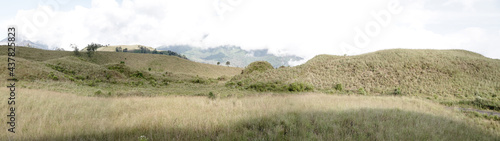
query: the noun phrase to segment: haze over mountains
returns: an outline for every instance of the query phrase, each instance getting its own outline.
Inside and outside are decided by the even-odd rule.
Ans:
[[[167,51],[169,50],[184,55],[190,60],[197,62],[205,63],[210,64],[217,64],[218,61],[222,65],[226,65],[226,62],[229,61],[231,66],[238,67],[244,67],[252,62],[257,61],[266,61],[272,64],[276,68],[282,66],[290,66],[292,61],[299,61],[304,59],[300,57],[293,55],[289,55],[279,56],[269,53],[267,49],[251,50],[243,50],[241,47],[228,45],[224,46],[219,46],[212,48],[204,49],[192,46],[186,45],[174,45],[170,46],[165,46],[155,47],[159,51]],[[26,39],[22,37],[16,37],[17,41],[16,42],[18,46],[27,46],[40,49],[51,50],[57,49],[58,48],[50,48],[46,45],[42,43],[38,42],[34,42]],[[112,45],[106,48],[101,48],[96,51],[114,51],[114,48],[119,46],[124,48],[129,47],[127,48],[134,49],[131,45],[118,45],[114,46]],[[0,41],[0,45],[7,45],[7,38]],[[147,47],[151,50],[154,49],[151,47]],[[85,47],[79,47],[79,49],[83,49]],[[138,46],[137,44],[132,46]]]
[[[267,49],[251,50],[250,51],[244,50],[238,46],[232,46],[228,45],[224,46],[219,46],[214,48],[204,49],[186,45],[176,45],[172,46],[161,46],[156,49],[161,50],[170,50],[184,55],[191,60],[198,62],[213,64],[220,62],[223,66],[228,60],[231,66],[244,67],[251,63],[255,61],[266,61],[272,64],[272,66],[276,68],[282,66],[290,66],[290,61],[298,61],[303,60],[303,58],[293,55],[278,56],[269,53]]]

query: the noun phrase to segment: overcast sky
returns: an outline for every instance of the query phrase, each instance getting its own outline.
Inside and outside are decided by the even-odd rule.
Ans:
[[[164,45],[190,45],[203,48],[208,48],[220,45],[236,45],[248,50],[268,48],[271,53],[279,55],[292,54],[309,59],[319,54],[354,55],[383,49],[400,48],[425,49],[464,49],[477,52],[491,58],[500,58],[500,1],[496,0],[350,0],[337,1],[331,0],[161,0],[20,0],[12,1],[2,0],[0,20],[0,27],[5,27],[0,33],[0,38],[6,38],[7,25],[16,25],[20,34],[33,41],[43,42],[53,48],[60,47],[70,50],[69,45],[76,44],[81,48],[92,42],[115,45],[128,44],[140,44],[153,47]]]

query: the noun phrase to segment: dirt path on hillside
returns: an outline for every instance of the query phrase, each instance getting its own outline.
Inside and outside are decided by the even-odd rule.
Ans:
[[[471,108],[467,108],[453,107],[447,107],[451,109],[456,109],[462,111],[473,111],[484,114],[490,115],[494,115],[500,117],[500,112],[490,111],[480,110]]]

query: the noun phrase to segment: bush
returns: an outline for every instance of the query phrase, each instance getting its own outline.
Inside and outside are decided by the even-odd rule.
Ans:
[[[342,84],[338,83],[340,84],[336,84],[335,87],[335,89],[339,91],[343,91],[343,87]]]
[[[214,93],[213,92],[209,92],[208,97],[208,98],[213,99],[217,98],[216,97]]]
[[[401,89],[399,87],[395,89],[393,93],[395,95],[401,95],[402,93]]]
[[[138,71],[134,72],[136,73],[131,74],[131,77],[144,78],[144,74],[142,72]]]
[[[253,89],[260,92],[273,91],[283,91],[298,92],[309,91],[313,90],[313,87],[311,85],[303,83],[297,82],[296,82],[289,84],[285,84],[280,81],[277,81],[273,82],[269,82],[265,83],[261,82],[254,83],[248,86],[247,89]]]
[[[365,95],[368,93],[363,89],[365,88],[359,88],[358,90],[358,94]]]
[[[475,100],[464,101],[460,101],[459,104],[471,105],[479,108],[492,110],[499,111],[500,111],[500,103],[493,101],[480,98],[476,98]]]
[[[94,93],[96,97],[97,96],[101,96],[103,94],[101,90],[99,90]]]
[[[289,84],[288,90],[292,92],[300,92],[313,90],[312,86],[311,86],[307,84],[296,82]]]
[[[49,76],[48,74],[49,79],[55,80],[59,80],[57,76],[54,76],[56,75],[52,72],[50,72]]]

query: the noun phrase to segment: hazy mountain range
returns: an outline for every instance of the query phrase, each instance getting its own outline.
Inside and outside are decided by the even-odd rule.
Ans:
[[[49,50],[49,47],[46,45],[42,43],[38,42],[33,42],[29,40],[28,41],[25,37],[21,36],[16,36],[16,42],[15,42],[17,46],[23,46],[37,48],[42,49]],[[0,41],[0,45],[7,45],[7,38],[4,39]]]
[[[226,65],[226,62],[229,61],[231,66],[244,67],[251,63],[255,61],[266,61],[270,63],[275,67],[286,66],[290,66],[289,61],[298,61],[304,59],[295,55],[277,56],[269,53],[267,49],[253,50],[247,51],[238,46],[232,46],[228,45],[224,46],[220,46],[213,48],[203,49],[186,45],[173,45],[171,46],[161,46],[156,48],[159,50],[170,50],[186,56],[189,59],[198,62],[213,64],[217,64],[218,61],[222,65]]]
[[[220,61],[220,65],[226,65],[226,62],[229,61],[231,66],[240,67],[244,67],[251,63],[255,61],[266,61],[270,63],[275,67],[286,66],[290,66],[289,62],[302,60],[303,58],[294,55],[278,56],[268,53],[268,49],[253,50],[247,51],[238,46],[228,46],[230,45],[216,47],[207,49],[203,49],[187,45],[173,45],[169,46],[161,46],[156,48],[157,50],[161,50],[165,51],[169,50],[185,56],[190,60],[197,62],[212,64],[216,64]],[[26,39],[22,37],[16,37],[16,46],[27,46],[41,49],[50,50],[48,46],[42,43],[38,42],[34,42]],[[0,45],[7,45],[7,38],[0,41]]]

